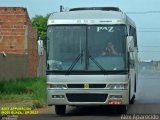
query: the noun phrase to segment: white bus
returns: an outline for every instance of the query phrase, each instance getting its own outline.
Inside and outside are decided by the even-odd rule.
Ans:
[[[116,7],[85,7],[83,8],[73,8],[66,12],[62,12],[51,14],[48,20],[47,41],[47,83],[48,105],[55,105],[56,114],[60,115],[64,115],[66,110],[66,105],[80,106],[83,105],[113,105],[122,111],[126,112],[128,104],[134,103],[135,95],[136,91],[137,77],[137,67],[138,59],[137,53],[138,49],[137,45],[136,28],[135,23],[124,13],[120,9]]]

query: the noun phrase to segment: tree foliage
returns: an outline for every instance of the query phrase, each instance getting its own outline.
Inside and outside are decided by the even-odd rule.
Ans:
[[[36,16],[31,19],[32,23],[32,26],[36,28],[37,28],[38,32],[38,37],[39,37],[43,40],[47,39],[46,38],[47,26],[47,22],[49,15],[49,14],[45,16],[39,15],[34,15]]]

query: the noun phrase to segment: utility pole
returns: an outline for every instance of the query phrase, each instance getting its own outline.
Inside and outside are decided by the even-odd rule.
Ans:
[[[63,12],[64,7],[61,5],[60,6],[60,12]]]

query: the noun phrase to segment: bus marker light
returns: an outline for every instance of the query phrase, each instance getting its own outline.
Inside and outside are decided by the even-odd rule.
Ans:
[[[110,105],[118,105],[122,104],[122,100],[109,100],[108,103]]]

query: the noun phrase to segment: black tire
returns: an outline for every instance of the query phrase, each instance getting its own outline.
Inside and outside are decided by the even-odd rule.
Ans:
[[[57,115],[65,115],[66,107],[66,105],[55,105],[55,111]]]
[[[120,105],[122,106],[117,106],[118,108],[118,113],[121,114],[126,114],[127,112],[127,105]]]
[[[1,116],[0,114],[0,120],[3,118],[2,114]]]
[[[135,100],[135,96],[134,94],[132,98],[129,102],[129,104],[134,104]]]
[[[134,104],[135,103],[135,99],[136,87],[136,79],[135,79],[134,92],[135,92],[131,99],[130,101],[129,99],[129,104]]]
[[[135,81],[134,91],[136,94],[137,89],[136,84],[136,78]]]
[[[126,114],[127,110],[127,105],[112,105],[114,106],[109,106],[110,108],[109,109],[111,110],[110,113],[111,114],[115,115]]]

